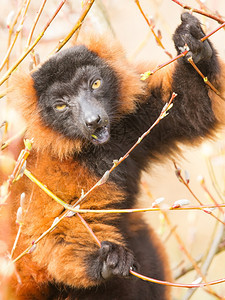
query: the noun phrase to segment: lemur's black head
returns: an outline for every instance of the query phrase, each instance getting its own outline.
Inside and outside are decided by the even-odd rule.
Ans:
[[[79,139],[92,141],[95,144],[101,144],[107,142],[110,136],[110,125],[116,113],[118,104],[118,81],[115,72],[96,54],[90,51],[84,46],[76,46],[69,49],[62,51],[51,58],[32,74],[34,85],[38,98],[38,103],[41,117],[46,125],[59,132],[71,139]]]

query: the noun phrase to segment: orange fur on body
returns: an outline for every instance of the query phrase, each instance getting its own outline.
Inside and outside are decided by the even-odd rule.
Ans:
[[[70,286],[79,287],[88,287],[96,284],[96,282],[91,282],[85,274],[85,256],[93,249],[94,252],[99,247],[76,215],[65,219],[58,225],[56,229],[52,232],[37,245],[37,249],[30,255],[32,260],[35,264],[37,269],[29,274],[36,281],[35,274],[45,270],[46,277],[51,281],[51,274],[54,275],[55,281],[64,282]],[[97,182],[97,178],[76,162],[69,159],[60,161],[46,153],[36,155],[33,151],[27,161],[27,168],[40,180],[55,194],[69,204],[74,204],[81,195],[82,190],[87,191]],[[19,202],[19,197],[22,192],[25,192],[25,199],[23,203],[23,211],[22,218],[23,226],[17,249],[15,253],[15,257],[39,237],[46,230],[50,228],[56,217],[60,217],[63,211],[63,207],[52,199],[37,186],[24,176],[14,186],[12,195],[14,215]],[[118,243],[124,244],[122,236],[115,227],[106,224],[108,220],[117,219],[116,215],[89,214],[84,217],[90,225],[90,226],[100,241],[106,240]],[[82,205],[82,208],[102,209],[112,203],[113,205],[124,198],[122,194],[114,184],[108,183],[94,190]],[[25,268],[23,259],[17,263],[23,270],[21,276],[22,283]],[[31,269],[28,263],[28,272]]]

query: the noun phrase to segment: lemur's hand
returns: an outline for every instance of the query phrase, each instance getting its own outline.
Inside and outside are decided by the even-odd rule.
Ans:
[[[112,276],[116,276],[123,277],[129,276],[130,269],[137,270],[138,266],[136,262],[132,252],[126,248],[117,244],[106,241],[101,242],[101,247],[95,254],[89,262],[89,271],[91,272],[91,276],[98,280],[101,276],[102,279],[107,279]]]
[[[213,49],[210,42],[207,39],[203,42],[200,41],[201,38],[205,36],[198,19],[189,13],[185,12],[181,16],[182,23],[178,26],[174,34],[173,38],[176,50],[179,54],[186,50],[186,44],[188,47],[189,51],[183,59],[183,61],[187,62],[189,57],[193,57],[193,60],[196,64],[203,61],[209,61],[213,53]]]

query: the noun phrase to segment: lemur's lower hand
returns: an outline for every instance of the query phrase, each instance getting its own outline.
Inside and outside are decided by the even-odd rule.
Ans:
[[[123,277],[129,276],[130,269],[137,270],[138,266],[133,255],[131,251],[124,247],[108,241],[103,241],[101,244],[101,248],[93,255],[89,261],[89,269],[91,276],[95,279],[107,279],[112,276],[116,276]]]
[[[181,16],[182,23],[178,26],[173,36],[175,47],[178,53],[179,54],[186,50],[186,46],[188,46],[189,51],[183,59],[183,61],[187,62],[189,57],[193,57],[193,60],[196,64],[203,61],[209,61],[213,54],[213,50],[211,44],[207,39],[202,43],[201,38],[205,36],[198,19],[189,13],[185,12]]]

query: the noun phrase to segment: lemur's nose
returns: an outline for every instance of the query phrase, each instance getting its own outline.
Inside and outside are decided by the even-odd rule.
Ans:
[[[91,129],[97,129],[101,124],[101,118],[100,116],[96,114],[97,115],[93,114],[89,114],[91,115],[86,116],[85,121],[86,126]]]

